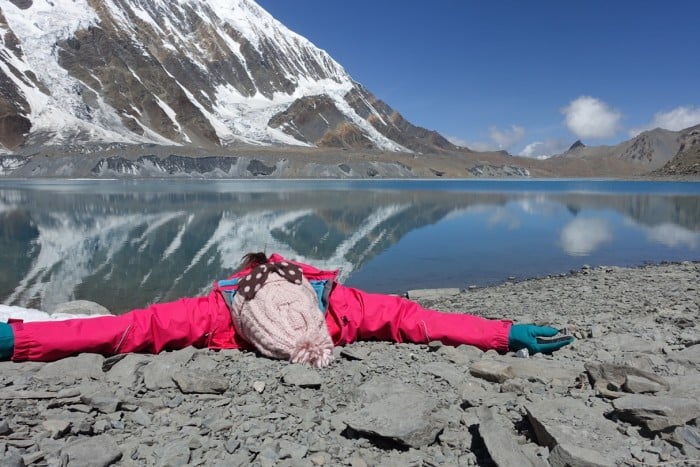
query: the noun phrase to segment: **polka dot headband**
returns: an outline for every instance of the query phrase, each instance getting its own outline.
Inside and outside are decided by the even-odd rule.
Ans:
[[[276,272],[277,274],[291,283],[300,285],[302,282],[302,269],[298,266],[284,261],[282,262],[261,264],[252,269],[250,273],[238,282],[238,292],[247,300],[254,298],[259,289],[263,286],[268,276],[272,272]]]

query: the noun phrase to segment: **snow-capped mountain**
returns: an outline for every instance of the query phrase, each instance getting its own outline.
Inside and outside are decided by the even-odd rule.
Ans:
[[[336,61],[303,37],[294,33],[251,0],[0,0],[0,89],[0,148],[7,152],[29,147],[101,143],[177,145],[204,148],[217,148],[248,144],[377,148],[392,151],[436,151],[457,149],[439,134],[414,126],[352,79]]]

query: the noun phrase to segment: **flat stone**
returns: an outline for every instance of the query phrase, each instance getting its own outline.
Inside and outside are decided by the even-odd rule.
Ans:
[[[346,359],[351,360],[356,360],[360,361],[366,359],[368,356],[368,352],[364,349],[350,346],[348,347],[343,347],[340,352],[340,356]]]
[[[605,457],[595,450],[579,446],[568,444],[557,444],[551,452],[548,459],[550,467],[614,467],[616,464]]]
[[[68,464],[72,467],[106,467],[116,462],[121,459],[122,453],[112,438],[106,435],[102,435],[81,439],[67,445],[61,450],[61,454],[67,456]]]
[[[130,414],[131,420],[141,426],[148,427],[152,425],[152,421],[150,415],[146,411],[139,407],[137,410]]]
[[[65,358],[54,362],[47,363],[35,374],[35,378],[44,381],[65,380],[66,378],[85,379],[91,379],[98,380],[104,378],[104,373],[102,370],[103,356],[95,354],[84,353],[77,356]]]
[[[466,380],[456,389],[461,399],[461,405],[464,407],[476,407],[481,405],[485,399],[489,396],[489,392],[481,385],[479,380],[469,379],[471,380]]]
[[[421,368],[421,372],[432,375],[445,381],[453,387],[458,388],[464,380],[466,375],[462,369],[451,363],[445,362],[434,362],[425,364]]]
[[[681,427],[678,427],[674,430],[672,438],[678,443],[684,445],[690,446],[695,449],[700,450],[700,427],[695,427],[686,425]]]
[[[81,401],[86,405],[100,412],[107,414],[113,413],[117,411],[121,403],[121,400],[112,394],[106,393],[94,393],[96,394],[85,395],[81,396]]]
[[[479,425],[478,429],[491,458],[498,467],[526,467],[534,465],[523,452],[511,431],[507,427],[511,425],[510,421],[500,416],[495,416],[489,407],[483,406],[478,409]]]
[[[626,392],[638,394],[645,393],[656,393],[670,389],[668,385],[669,384],[663,385],[649,379],[633,375],[628,375],[623,385],[623,388]]]
[[[218,374],[212,373],[197,372],[192,370],[182,370],[171,376],[181,392],[187,394],[191,393],[206,394],[220,394],[226,391],[229,387],[229,380]]]
[[[147,365],[141,368],[141,372],[144,378],[144,383],[148,389],[156,390],[161,389],[174,388],[175,384],[171,376],[184,368],[192,359],[197,352],[195,348],[190,346],[180,350],[169,352],[162,352],[157,355],[157,358],[151,358]]]
[[[609,398],[618,398],[624,395],[623,389],[628,392],[656,392],[670,389],[670,384],[662,378],[650,372],[626,365],[621,365],[608,363],[588,362],[584,366],[597,392],[602,395]],[[656,391],[651,390],[656,387]]]
[[[512,367],[508,364],[494,360],[486,359],[473,363],[468,369],[473,376],[493,382],[501,383],[511,378],[515,377]]]
[[[185,466],[189,464],[191,456],[191,452],[186,443],[181,440],[177,440],[160,446],[155,450],[159,459],[158,465],[169,466],[175,467],[176,466]]]
[[[509,365],[514,376],[529,380],[535,380],[545,383],[549,383],[554,380],[558,380],[572,385],[584,370],[583,366],[576,366],[566,365],[560,361],[552,361],[539,358],[514,358],[507,356],[499,356],[496,359]]]
[[[308,451],[308,447],[304,445],[284,440],[280,440],[278,443],[278,454],[280,459],[302,459],[306,455]]]
[[[613,463],[626,459],[630,454],[622,447],[627,446],[627,438],[617,430],[617,424],[605,418],[605,411],[608,407],[603,405],[590,407],[586,406],[583,401],[577,399],[559,398],[525,405],[528,418],[533,427],[538,444],[548,447],[551,451],[558,445],[562,444],[571,455],[577,453],[570,446],[581,448],[587,450],[594,446],[603,457]]]
[[[47,420],[44,420],[41,424],[43,428],[50,432],[51,438],[58,438],[64,435],[69,429],[71,425],[71,421],[63,419],[51,419]]]
[[[686,348],[678,352],[671,353],[668,357],[668,359],[690,367],[696,369],[700,368],[700,344],[696,344]]]
[[[152,361],[153,357],[137,354],[128,354],[111,366],[109,370],[105,374],[106,379],[111,382],[115,383],[127,388],[133,387],[140,382],[143,377],[142,372],[143,367]]]
[[[632,394],[617,399],[612,402],[616,415],[622,420],[635,424],[644,426],[651,431],[660,431],[670,428],[683,425],[688,421],[700,416],[700,403],[694,399],[655,396],[639,394]]]
[[[390,394],[357,410],[346,412],[344,422],[353,430],[366,437],[372,438],[376,437],[394,442],[400,445],[418,448],[425,446],[434,442],[439,432],[444,428],[444,424],[434,419],[432,415],[437,403],[434,398],[417,391]]]
[[[650,341],[639,336],[628,333],[616,332],[605,335],[598,339],[598,346],[610,350],[634,353],[656,353],[660,351],[664,344],[656,341]]]
[[[24,467],[28,464],[24,460],[22,456],[17,453],[9,453],[7,454],[0,454],[0,464],[4,467]]]
[[[323,381],[318,371],[307,365],[297,364],[291,364],[284,369],[282,373],[282,382],[287,385],[296,386],[304,388],[320,388],[323,382]]]

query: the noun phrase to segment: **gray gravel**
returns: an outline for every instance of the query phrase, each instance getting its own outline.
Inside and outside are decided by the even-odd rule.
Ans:
[[[187,349],[155,355],[130,355],[107,358],[86,354],[52,363],[0,363],[0,465],[96,466],[119,465],[293,466],[576,465],[697,465],[700,461],[700,262],[626,269],[614,267],[584,268],[571,274],[459,291],[411,291],[409,296],[429,307],[552,325],[574,332],[576,343],[550,356],[519,357],[462,346],[454,349],[435,342],[423,345],[364,342],[336,349],[336,360],[329,368],[318,370],[265,358],[249,352]]]

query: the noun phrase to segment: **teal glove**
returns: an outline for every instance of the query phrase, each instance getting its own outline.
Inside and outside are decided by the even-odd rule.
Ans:
[[[14,334],[11,326],[7,323],[1,322],[0,325],[0,361],[7,360],[11,358],[13,354],[14,340]]]
[[[559,332],[557,329],[546,326],[538,326],[531,324],[513,324],[510,329],[508,345],[510,351],[517,351],[526,347],[531,354],[540,352],[545,353],[550,353],[560,348],[573,342],[574,338],[571,336],[561,336],[561,338],[555,338],[552,340],[546,339],[555,337]]]

